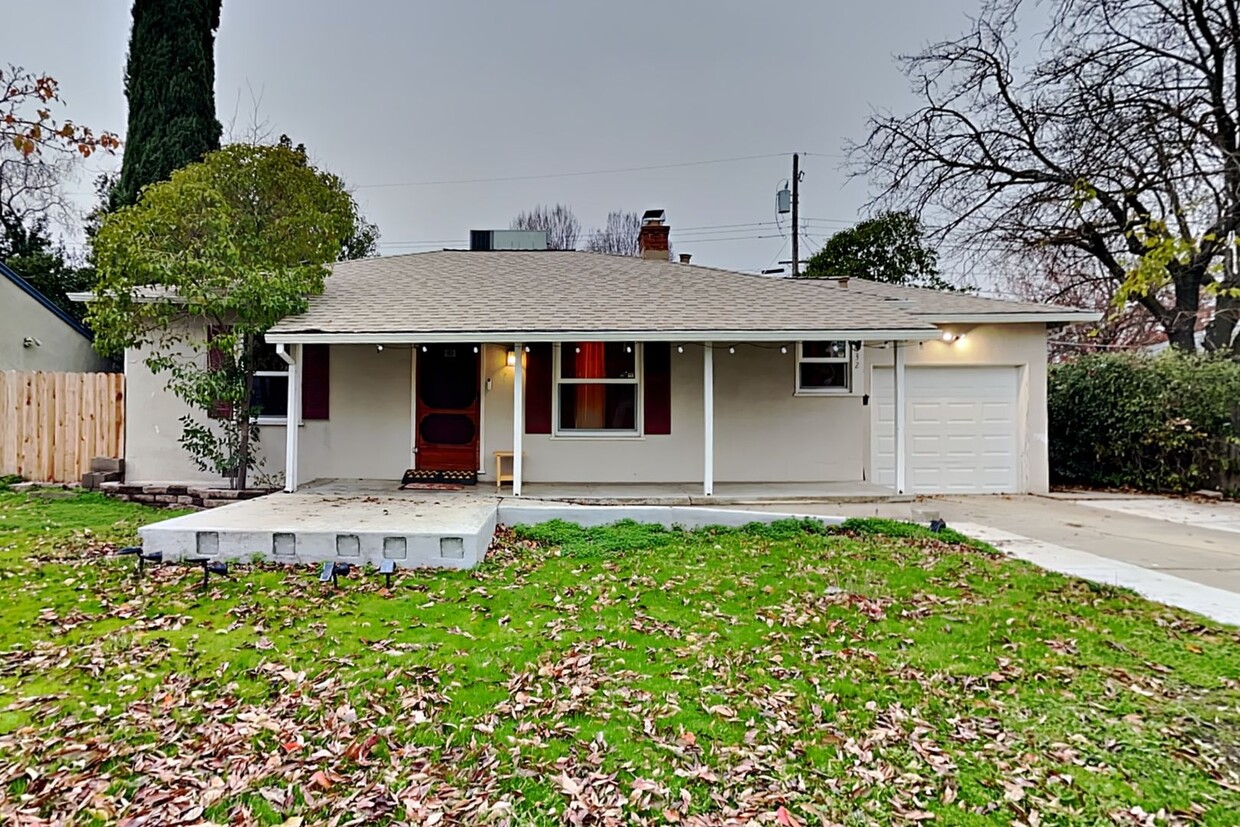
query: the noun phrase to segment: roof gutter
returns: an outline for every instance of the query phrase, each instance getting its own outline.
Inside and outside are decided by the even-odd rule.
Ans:
[[[918,317],[934,323],[949,324],[967,323],[980,324],[1003,323],[1038,323],[1057,324],[1077,322],[1096,322],[1102,319],[1105,314],[1099,311],[1065,310],[1048,312],[1013,312],[945,314],[914,311]]]
[[[939,338],[942,332],[937,329],[927,327],[912,329],[879,329],[873,330],[839,329],[756,331],[739,330],[629,331],[463,331],[429,332],[325,332],[269,331],[265,336],[266,342],[277,344],[412,344],[469,342],[506,344],[516,342],[529,343],[575,341],[720,341],[781,342],[813,340],[892,341],[924,341]]]

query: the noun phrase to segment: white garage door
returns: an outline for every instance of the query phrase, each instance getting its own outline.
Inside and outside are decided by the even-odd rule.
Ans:
[[[909,493],[1007,493],[1019,491],[1017,440],[1018,369],[1013,367],[908,367],[905,372],[906,481]],[[893,371],[889,368],[874,368],[872,377],[871,410],[871,433],[874,482],[894,487],[894,436]]]

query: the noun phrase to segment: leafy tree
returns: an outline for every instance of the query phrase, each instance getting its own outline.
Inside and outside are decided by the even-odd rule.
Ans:
[[[546,231],[548,235],[548,250],[575,250],[580,233],[580,223],[569,206],[557,204],[553,207],[540,205],[529,211],[520,213],[510,224],[510,229],[521,230]]]
[[[831,236],[820,251],[808,260],[801,275],[805,278],[838,278],[857,277],[899,285],[951,290],[956,288],[940,276],[937,251],[927,243],[921,220],[907,212],[886,212]]]
[[[78,154],[87,158],[97,150],[112,152],[120,146],[120,140],[110,132],[95,134],[90,128],[78,125],[69,120],[59,121],[53,117],[51,104],[62,103],[58,82],[49,75],[40,75],[11,64],[0,70],[0,145],[11,146],[24,157],[40,154],[45,150]]]
[[[1240,12],[1236,3],[1205,0],[1059,0],[1051,5],[1050,28],[1034,37],[1024,36],[1020,0],[987,0],[967,33],[901,60],[922,102],[913,112],[873,117],[868,138],[852,152],[860,173],[878,184],[880,205],[924,214],[928,208],[948,221],[943,233],[1005,256],[1053,248],[1074,261],[1062,269],[1112,281],[1117,303],[1135,302],[1154,318],[1179,350],[1195,350],[1194,331],[1209,292],[1240,297],[1240,275],[1220,283],[1219,264],[1240,224]],[[1230,340],[1236,313],[1211,334],[1214,347]]]
[[[88,318],[105,353],[142,345],[146,350],[146,364],[154,372],[168,375],[168,387],[196,412],[183,418],[181,442],[200,469],[234,476],[237,487],[244,488],[253,463],[254,417],[260,412],[253,401],[253,376],[262,353],[259,337],[279,319],[306,309],[308,296],[321,292],[329,263],[337,259],[358,223],[357,208],[340,178],[310,166],[304,153],[288,146],[232,145],[208,154],[203,161],[174,172],[170,180],[145,188],[136,204],[105,216],[94,241],[95,262],[99,276]],[[214,426],[204,419],[222,405],[228,414]]]
[[[638,212],[614,211],[609,212],[605,226],[592,231],[586,240],[586,251],[615,255],[636,256],[640,255],[639,242],[641,223],[641,216]]]
[[[113,208],[135,203],[142,186],[168,179],[173,171],[200,159],[207,153],[220,147],[221,125],[216,118],[214,94],[215,69],[214,40],[220,21],[221,0],[134,0],[132,11],[133,20],[125,82],[129,111],[125,150],[120,181],[111,201]]]
[[[345,242],[337,260],[342,261],[359,259],[377,256],[380,234],[379,227],[358,212],[353,231]],[[303,156],[307,156],[307,151],[303,142],[294,146],[290,137],[286,134],[282,134],[277,141],[277,146],[295,151]],[[264,143],[260,140],[247,140],[246,143]]]

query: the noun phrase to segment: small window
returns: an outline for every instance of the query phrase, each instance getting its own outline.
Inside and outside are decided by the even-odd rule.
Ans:
[[[639,418],[638,344],[631,342],[563,342],[558,349],[555,398],[557,406],[556,433],[566,435],[638,435],[640,431]]]
[[[275,345],[261,343],[255,356],[255,369],[252,386],[251,405],[259,422],[277,423],[286,421],[288,410],[288,387],[289,377],[288,366],[276,351]]]
[[[847,393],[851,390],[852,368],[848,343],[844,341],[812,341],[798,343],[797,362],[797,394],[830,394]]]

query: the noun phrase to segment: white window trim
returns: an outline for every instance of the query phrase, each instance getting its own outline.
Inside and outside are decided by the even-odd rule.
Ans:
[[[553,345],[553,378],[552,411],[553,422],[552,437],[560,439],[622,440],[639,440],[644,438],[644,400],[643,351],[641,342],[626,342],[634,347],[634,377],[613,379],[561,378],[561,363],[562,343],[558,342]],[[560,385],[601,384],[635,385],[635,430],[600,429],[563,429],[560,425]]]
[[[252,423],[260,425],[287,425],[287,416],[283,415],[278,416],[270,415],[261,415],[251,418]],[[291,381],[290,371],[286,370],[277,370],[255,371],[253,375],[254,378],[265,377],[283,377],[287,380]],[[299,426],[304,423],[298,422]]]
[[[844,342],[846,354],[842,357],[808,357],[804,355],[803,342],[797,340],[794,370],[794,396],[832,397],[853,396],[859,395],[855,389],[856,377],[861,375],[860,349],[854,349],[847,340],[834,339],[830,340],[812,340],[823,341]],[[844,364],[847,370],[847,384],[843,387],[805,388],[801,387],[801,372],[800,368],[802,363],[813,364],[817,363]]]

